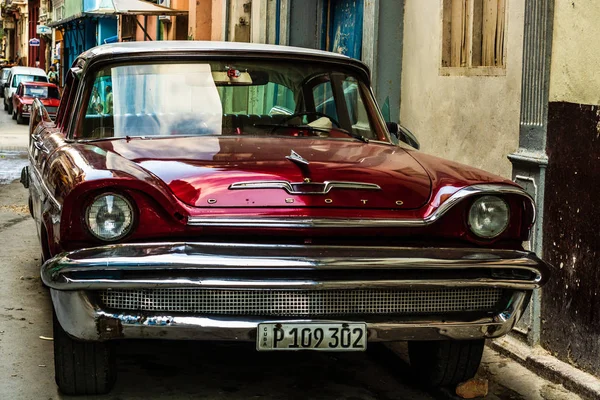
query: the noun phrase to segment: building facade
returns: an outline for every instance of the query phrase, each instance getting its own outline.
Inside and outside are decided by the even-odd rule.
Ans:
[[[2,18],[2,24],[6,38],[5,41],[5,57],[16,64],[24,65],[28,65],[29,47],[28,38],[29,29],[28,8],[28,4],[26,0],[1,0],[0,7]]]

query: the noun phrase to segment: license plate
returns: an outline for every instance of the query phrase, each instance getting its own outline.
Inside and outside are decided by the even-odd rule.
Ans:
[[[274,351],[281,350],[285,351],[304,350],[339,351],[365,351],[367,343],[367,332],[365,323],[262,323],[258,325],[257,344],[257,351]]]

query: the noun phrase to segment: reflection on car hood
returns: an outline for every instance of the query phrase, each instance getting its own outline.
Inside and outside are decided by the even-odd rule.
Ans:
[[[133,161],[162,180],[182,202],[195,207],[335,207],[403,209],[416,209],[427,203],[431,192],[430,178],[422,166],[402,148],[373,142],[368,144],[351,140],[327,140],[307,138],[259,137],[181,137],[177,138],[117,140],[98,142],[94,145]],[[349,188],[331,185],[329,191],[318,185],[310,186],[308,182],[315,184],[327,182],[351,182],[359,184]],[[286,158],[293,151],[306,160],[308,165],[292,161]],[[285,182],[302,184],[291,190],[281,186]],[[232,189],[242,182],[251,182],[255,185]],[[292,193],[297,188],[302,194]],[[324,193],[304,193],[308,191]]]

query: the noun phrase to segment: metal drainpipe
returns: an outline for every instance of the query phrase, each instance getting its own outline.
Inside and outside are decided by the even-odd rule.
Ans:
[[[275,40],[275,44],[278,45],[280,44],[280,29],[281,25],[280,21],[281,13],[281,0],[276,0],[276,17]]]
[[[554,10],[554,0],[526,0],[525,11],[523,50],[523,64],[520,127],[519,149],[508,157],[513,165],[513,180],[521,185],[535,198],[537,205],[537,218],[529,244],[530,250],[541,256],[543,251],[543,232],[545,175],[548,158],[546,154],[546,142],[548,114],[549,89]],[[540,343],[541,322],[541,308],[542,294],[538,288],[533,294],[531,302],[522,319],[517,325],[516,331],[522,333],[531,347]]]
[[[161,23],[159,17],[160,16],[156,16],[156,22],[157,26],[156,27],[156,40],[162,40],[161,33]]]

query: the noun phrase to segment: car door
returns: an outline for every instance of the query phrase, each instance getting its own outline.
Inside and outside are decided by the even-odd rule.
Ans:
[[[9,90],[13,75],[11,70],[8,76],[5,84],[3,88],[5,110],[9,111],[8,110],[8,100],[9,102],[8,96]]]
[[[14,113],[16,115],[19,111],[19,106],[18,108],[19,102],[19,98],[22,97],[23,93],[23,86],[24,85],[20,84],[12,98],[12,102]]]
[[[47,163],[55,149],[64,145],[64,139],[69,125],[71,114],[70,110],[76,94],[76,83],[71,70],[67,75],[64,95],[58,110],[57,118],[54,122],[46,115],[32,114],[32,120],[30,126],[29,158],[30,164],[30,191],[32,206],[32,212],[38,228],[38,234],[41,234],[41,229],[44,209],[48,207],[60,207],[55,198],[55,185],[52,181],[55,177],[49,177],[46,171]]]

